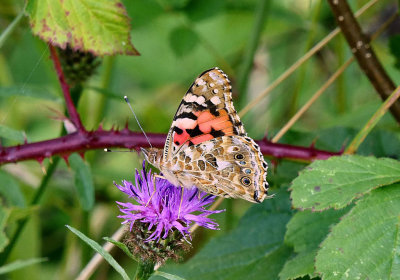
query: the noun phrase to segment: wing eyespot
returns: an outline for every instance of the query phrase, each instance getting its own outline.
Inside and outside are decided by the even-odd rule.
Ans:
[[[248,177],[245,176],[241,178],[241,183],[246,186],[249,186],[251,183],[251,179]]]
[[[235,154],[234,157],[234,159],[238,160],[242,160],[244,158],[243,154],[238,153],[240,154]]]
[[[249,174],[251,174],[252,170],[251,172],[251,169],[244,169],[244,173]]]

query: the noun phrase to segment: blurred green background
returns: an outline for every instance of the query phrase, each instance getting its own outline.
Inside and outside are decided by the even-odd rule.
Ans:
[[[131,40],[141,55],[133,57],[123,56],[105,57],[95,76],[88,81],[79,102],[78,110],[86,128],[92,130],[102,123],[104,129],[110,129],[112,125],[122,128],[127,120],[132,131],[139,129],[122,97],[128,95],[145,131],[166,133],[182,97],[195,78],[204,70],[217,66],[226,72],[233,84],[235,108],[239,111],[307,51],[337,26],[326,1],[315,1],[197,0],[124,0],[124,4],[132,24]],[[111,182],[134,178],[134,169],[141,166],[143,157],[135,153],[105,153],[101,151],[88,151],[85,157],[91,168],[96,194],[95,208],[88,213],[83,211],[79,203],[74,186],[74,174],[63,161],[59,164],[41,201],[40,207],[36,207],[10,259],[46,256],[50,261],[20,270],[10,275],[11,279],[69,279],[79,271],[93,253],[63,226],[68,224],[80,229],[84,228],[93,239],[99,240],[103,236],[110,236],[119,226],[118,209],[114,201],[124,199]],[[64,112],[62,93],[45,43],[33,36],[25,17],[0,49],[0,128],[16,130],[15,137],[0,138],[3,146],[21,144],[22,131],[31,142],[59,137],[62,126],[52,109]],[[337,152],[346,141],[351,140],[349,131],[360,129],[381,104],[381,99],[354,62],[300,120],[282,142],[307,146],[317,139],[317,147]],[[266,135],[273,136],[286,122],[351,54],[345,41],[340,34],[254,108],[242,119],[251,138],[259,139]],[[43,176],[40,166],[34,161],[2,165],[0,188],[20,188],[24,196],[18,198],[22,206],[29,201]],[[211,236],[223,234],[233,228],[250,204],[239,200],[228,200],[222,207],[231,210],[215,216],[222,230],[215,232],[199,230],[194,240],[193,255]],[[389,38],[400,31],[398,19],[381,37],[372,44],[379,58],[393,80],[400,81],[400,75],[388,45]],[[359,19],[367,33],[373,31],[395,10],[396,1],[380,1]],[[269,179],[275,188],[288,184],[302,164],[282,161],[277,167],[271,165]],[[23,8],[24,0],[1,0],[0,5],[0,31],[5,29]],[[378,124],[378,129],[392,131],[398,126],[389,114]],[[105,264],[99,270],[95,279],[119,279]],[[248,77],[244,75],[247,61],[246,57],[252,43],[257,46]],[[351,1],[353,10],[360,8],[367,1]],[[14,219],[27,214],[15,206]],[[254,40],[257,26],[261,28],[259,40]],[[119,252],[120,262],[131,262]],[[398,137],[398,133],[381,138],[385,141],[393,137]],[[124,267],[134,272],[134,265]],[[104,88],[102,93],[92,88]],[[264,14],[260,16],[260,9],[264,9]]]

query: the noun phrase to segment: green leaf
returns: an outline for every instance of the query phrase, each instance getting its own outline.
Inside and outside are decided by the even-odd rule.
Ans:
[[[312,212],[308,210],[301,212],[297,212],[288,223],[285,238],[285,243],[294,247],[294,251],[298,254],[292,259],[286,262],[286,263],[279,275],[281,279],[294,279],[308,275],[312,278],[316,276],[314,269],[314,261],[320,244],[326,237],[329,232],[330,227],[338,222],[340,217],[349,211],[349,207],[342,210],[335,210],[331,209],[323,212]]]
[[[331,157],[328,160],[316,161],[309,165],[293,182],[291,196],[294,208],[322,210],[332,207],[336,209],[343,208],[355,199],[360,197],[378,187],[391,184],[400,181],[400,162],[389,158],[377,158],[354,155],[352,156]]]
[[[0,275],[8,273],[28,266],[46,261],[47,261],[47,258],[31,258],[33,259],[22,260],[18,260],[8,264],[0,267]]]
[[[20,189],[20,187],[17,181],[9,174],[1,170],[0,171],[0,196],[4,198],[7,203],[12,206],[25,207],[26,204],[25,199]]]
[[[294,247],[294,251],[298,253],[304,251],[312,250],[318,248],[319,244],[323,241],[329,232],[330,227],[338,222],[343,215],[348,212],[349,208],[347,208],[340,210],[335,210],[331,209],[321,212],[312,212],[309,210],[298,212],[294,215],[287,225],[287,231],[285,237],[285,243]]]
[[[136,261],[137,261],[136,257],[131,253],[129,249],[124,243],[120,242],[108,237],[103,237],[103,239],[113,244],[119,248],[124,251],[124,253],[128,255],[131,258]]]
[[[0,138],[2,137],[7,139],[14,140],[22,144],[22,142],[23,144],[26,138],[27,140],[26,134],[22,131],[18,131],[13,129],[6,126],[0,125]],[[29,142],[28,139],[27,141]]]
[[[78,230],[68,225],[65,226],[70,230],[82,240],[102,256],[117,272],[121,275],[124,280],[128,280],[130,279],[123,268],[119,265],[117,261],[95,241],[89,238]]]
[[[75,173],[75,184],[78,194],[79,199],[81,206],[84,210],[88,211],[92,209],[94,205],[94,189],[92,175],[89,167],[78,154],[72,154],[69,158],[69,162],[71,166]]]
[[[192,30],[188,28],[184,27],[178,27],[174,29],[173,29],[170,34],[169,39],[171,47],[177,57],[181,57],[188,54],[192,52],[195,47],[199,44],[199,40],[197,34]]]
[[[175,275],[173,275],[165,272],[159,271],[155,271],[153,275],[158,276],[162,276],[164,278],[171,280],[184,280],[186,279]]]
[[[50,90],[45,87],[41,86],[29,85],[24,85],[22,86],[14,86],[0,87],[0,97],[4,97],[21,96],[36,98],[37,98],[54,101],[61,101],[60,97],[57,96],[53,94]]]
[[[282,268],[285,261],[292,252],[290,248],[282,243],[285,231],[285,226],[291,215],[290,205],[286,189],[279,192],[273,199],[268,200],[261,204],[252,206],[239,223],[238,227],[226,235],[215,238],[205,245],[202,250],[187,262],[181,265],[173,265],[162,268],[162,270],[191,280],[202,279],[277,279],[279,273]]]
[[[135,55],[139,54],[130,41],[130,26],[126,11],[120,0],[80,0],[58,1],[36,0],[29,0],[26,7],[33,33],[47,42],[65,49],[68,43],[71,48],[86,52],[90,52],[97,56],[118,54]]]
[[[279,280],[288,280],[297,279],[305,276],[309,276],[311,278],[316,276],[314,266],[315,266],[314,261],[318,251],[317,249],[314,250],[301,252],[291,259],[286,262],[282,270],[279,274]]]
[[[400,184],[394,184],[394,185],[374,190],[369,195],[358,201],[355,207],[333,228],[331,233],[323,243],[316,259],[316,269],[325,279],[400,279],[400,264],[399,259],[400,253],[399,222],[400,212]]]
[[[9,242],[9,241],[4,231],[5,229],[6,223],[8,219],[10,212],[10,210],[3,207],[4,206],[0,204],[0,252],[2,252]]]

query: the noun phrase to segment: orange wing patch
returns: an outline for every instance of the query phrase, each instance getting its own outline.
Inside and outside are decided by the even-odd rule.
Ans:
[[[188,142],[189,146],[193,144],[195,145],[212,139],[217,137],[234,135],[233,124],[226,110],[221,110],[218,112],[218,116],[216,116],[208,110],[203,111],[194,111],[193,113],[197,118],[197,120],[186,123],[182,123],[181,126],[176,129],[173,138],[174,143],[177,145],[182,145]]]

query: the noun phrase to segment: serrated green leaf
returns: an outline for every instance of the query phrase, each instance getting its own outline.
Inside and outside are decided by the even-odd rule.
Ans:
[[[293,258],[287,261],[279,274],[279,280],[288,280],[297,279],[305,276],[309,276],[311,278],[316,276],[314,266],[314,260],[316,256],[318,250],[305,251],[298,254]]]
[[[130,279],[123,268],[121,267],[115,259],[96,242],[88,237],[78,230],[68,225],[65,226],[70,230],[82,240],[102,256],[117,272],[121,275],[124,280],[128,280]]]
[[[92,209],[94,205],[94,189],[92,175],[89,167],[83,160],[80,156],[76,154],[72,154],[69,158],[69,162],[71,166],[75,173],[75,184],[78,194],[79,199],[81,206],[84,210],[88,211]]]
[[[5,208],[4,207],[1,203],[0,205],[0,252],[2,252],[9,242],[9,241],[4,231],[5,229],[6,223],[8,219],[10,212],[10,210]]]
[[[37,98],[54,101],[61,101],[61,98],[53,94],[50,90],[45,87],[41,86],[29,85],[24,85],[22,86],[14,86],[0,87],[0,97],[22,96],[28,97]]]
[[[173,29],[170,34],[169,39],[171,47],[177,57],[180,57],[190,53],[199,43],[198,37],[196,33],[192,30],[188,28],[184,27],[180,27]]]
[[[316,270],[321,273],[324,279],[400,279],[400,240],[399,231],[400,223],[399,219],[400,215],[400,185],[399,183],[382,188],[376,189],[359,201],[347,215],[333,228],[331,233],[321,245],[321,249],[318,253],[316,259]]]
[[[336,209],[343,208],[355,199],[376,188],[394,183],[400,181],[400,162],[389,158],[382,158],[366,157],[355,155],[350,156],[332,157],[326,160],[316,161],[307,167],[293,182],[291,189],[291,196],[294,208],[322,210],[332,207]]]
[[[166,279],[173,280],[184,280],[186,279],[175,275],[160,271],[155,271],[153,275],[158,276],[160,276]]]
[[[294,215],[287,225],[287,231],[285,237],[285,243],[294,247],[294,251],[298,253],[304,251],[312,250],[318,248],[319,244],[323,241],[328,233],[331,226],[337,223],[344,214],[348,212],[349,208],[347,208],[340,210],[335,210],[331,209],[321,212],[312,212],[309,210],[298,212]]]
[[[6,203],[12,206],[24,207],[26,204],[25,199],[20,189],[20,187],[17,181],[9,174],[5,172],[0,170],[0,195],[4,198]]]
[[[12,272],[13,271],[32,265],[46,261],[47,261],[47,258],[35,258],[31,259],[23,260],[18,260],[8,264],[0,267],[0,275]]]
[[[213,239],[196,255],[187,262],[181,265],[170,265],[160,270],[192,280],[201,279],[233,279],[277,279],[279,273],[282,268],[285,261],[292,252],[290,248],[282,243],[285,231],[285,226],[291,215],[290,204],[285,190],[281,190],[273,199],[266,201],[263,204],[252,206],[242,219],[238,227],[226,235]]]
[[[139,54],[130,41],[130,26],[126,11],[120,0],[80,0],[58,1],[34,0],[29,0],[26,7],[33,33],[47,42],[65,49],[67,43],[72,49],[76,49],[86,52],[90,52],[97,56],[118,54],[135,55]]]
[[[124,251],[124,253],[128,255],[131,258],[136,261],[138,261],[137,260],[133,254],[131,253],[129,249],[124,243],[120,242],[108,237],[103,237],[104,240],[113,244],[119,248]]]
[[[308,276],[312,277],[316,276],[314,269],[314,261],[320,244],[326,237],[331,226],[337,223],[344,214],[348,212],[349,208],[347,208],[340,210],[335,210],[331,209],[323,212],[312,212],[308,210],[301,212],[297,212],[288,223],[285,238],[285,243],[294,247],[294,251],[298,254],[292,259],[287,262],[279,275],[281,279],[294,279],[308,275]]]

